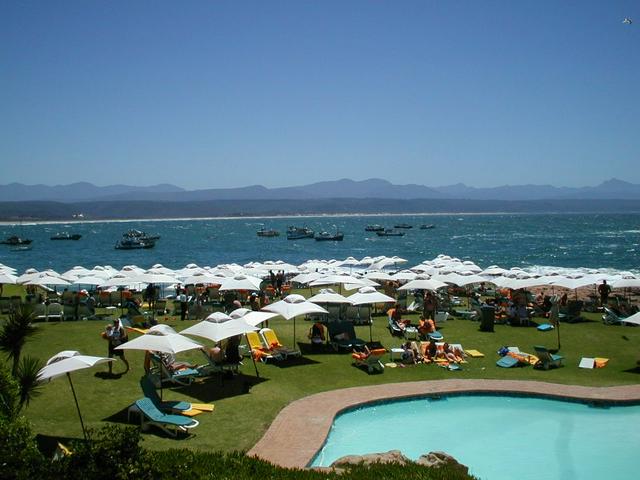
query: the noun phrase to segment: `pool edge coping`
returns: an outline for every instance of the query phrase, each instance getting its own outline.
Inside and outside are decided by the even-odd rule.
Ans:
[[[277,465],[290,468],[306,468],[323,445],[336,416],[343,411],[367,404],[388,400],[425,396],[468,393],[485,393],[526,394],[564,399],[610,403],[627,403],[640,402],[640,384],[609,387],[594,387],[531,381],[452,379],[440,380],[408,382],[346,388],[318,393],[295,400],[281,410],[260,440],[248,451],[247,455],[263,459]]]

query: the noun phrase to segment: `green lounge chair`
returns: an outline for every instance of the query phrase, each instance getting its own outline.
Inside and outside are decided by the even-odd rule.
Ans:
[[[196,420],[182,415],[166,414],[161,411],[156,407],[151,399],[145,397],[136,401],[135,404],[140,412],[141,426],[143,430],[147,428],[147,426],[152,425],[156,426],[175,438],[179,432],[188,432],[189,429],[196,427],[200,423]]]
[[[557,367],[562,366],[562,361],[564,357],[560,355],[550,353],[547,348],[543,346],[534,346],[534,348],[536,355],[539,359],[535,366],[542,369],[547,370],[552,367]]]

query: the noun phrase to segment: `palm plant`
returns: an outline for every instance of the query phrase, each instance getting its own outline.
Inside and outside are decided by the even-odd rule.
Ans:
[[[20,362],[15,378],[19,386],[19,400],[18,413],[22,408],[24,406],[28,406],[31,400],[40,394],[40,386],[42,385],[38,380],[38,373],[43,366],[41,360],[26,355]]]
[[[38,331],[33,324],[33,313],[31,309],[23,305],[11,313],[6,321],[0,329],[0,350],[6,353],[8,358],[13,361],[12,368],[12,373],[15,378],[18,372],[22,350],[28,338],[34,335]]]

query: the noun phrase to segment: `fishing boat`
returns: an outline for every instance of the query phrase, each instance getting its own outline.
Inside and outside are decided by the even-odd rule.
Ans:
[[[394,228],[399,229],[409,229],[413,228],[413,226],[409,224],[403,223],[395,225],[394,224]]]
[[[431,224],[424,224],[420,226],[420,229],[423,230],[431,229],[435,228],[435,225]]]
[[[287,240],[295,240],[309,238],[314,238],[314,231],[307,227],[301,227],[289,226],[287,230]]]
[[[380,231],[376,232],[377,235],[381,237],[397,237],[404,236],[406,232],[399,231],[392,229],[385,229],[384,231]]]
[[[277,230],[261,228],[261,229],[257,231],[257,236],[262,237],[278,237],[280,234]]]
[[[83,236],[80,234],[71,234],[67,232],[61,232],[63,233],[58,233],[50,237],[51,240],[78,240]]]
[[[19,237],[14,235],[9,237],[2,241],[0,241],[0,244],[4,244],[13,246],[28,245],[32,243],[32,240]]]
[[[385,229],[386,228],[382,226],[377,224],[372,224],[374,225],[368,225],[365,227],[365,231],[372,232],[384,231]]]
[[[316,241],[342,241],[344,237],[343,233],[337,230],[335,234],[328,233],[330,232],[322,231],[324,232],[317,233],[314,237]]]
[[[121,250],[147,249],[155,247],[155,240],[145,239],[128,238],[124,237],[115,244],[115,248]]]

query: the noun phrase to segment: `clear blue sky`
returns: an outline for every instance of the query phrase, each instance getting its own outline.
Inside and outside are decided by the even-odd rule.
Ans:
[[[533,1],[377,1],[101,1],[48,1],[4,0],[0,4],[0,183],[59,184],[85,180],[98,185],[171,183],[190,189],[262,184],[269,187],[299,185],[322,180],[384,178],[397,184],[414,183],[437,186],[461,182],[475,186],[531,183],[564,186],[594,185],[613,176],[640,184],[640,1]],[[637,21],[631,25],[621,24],[626,15]]]

